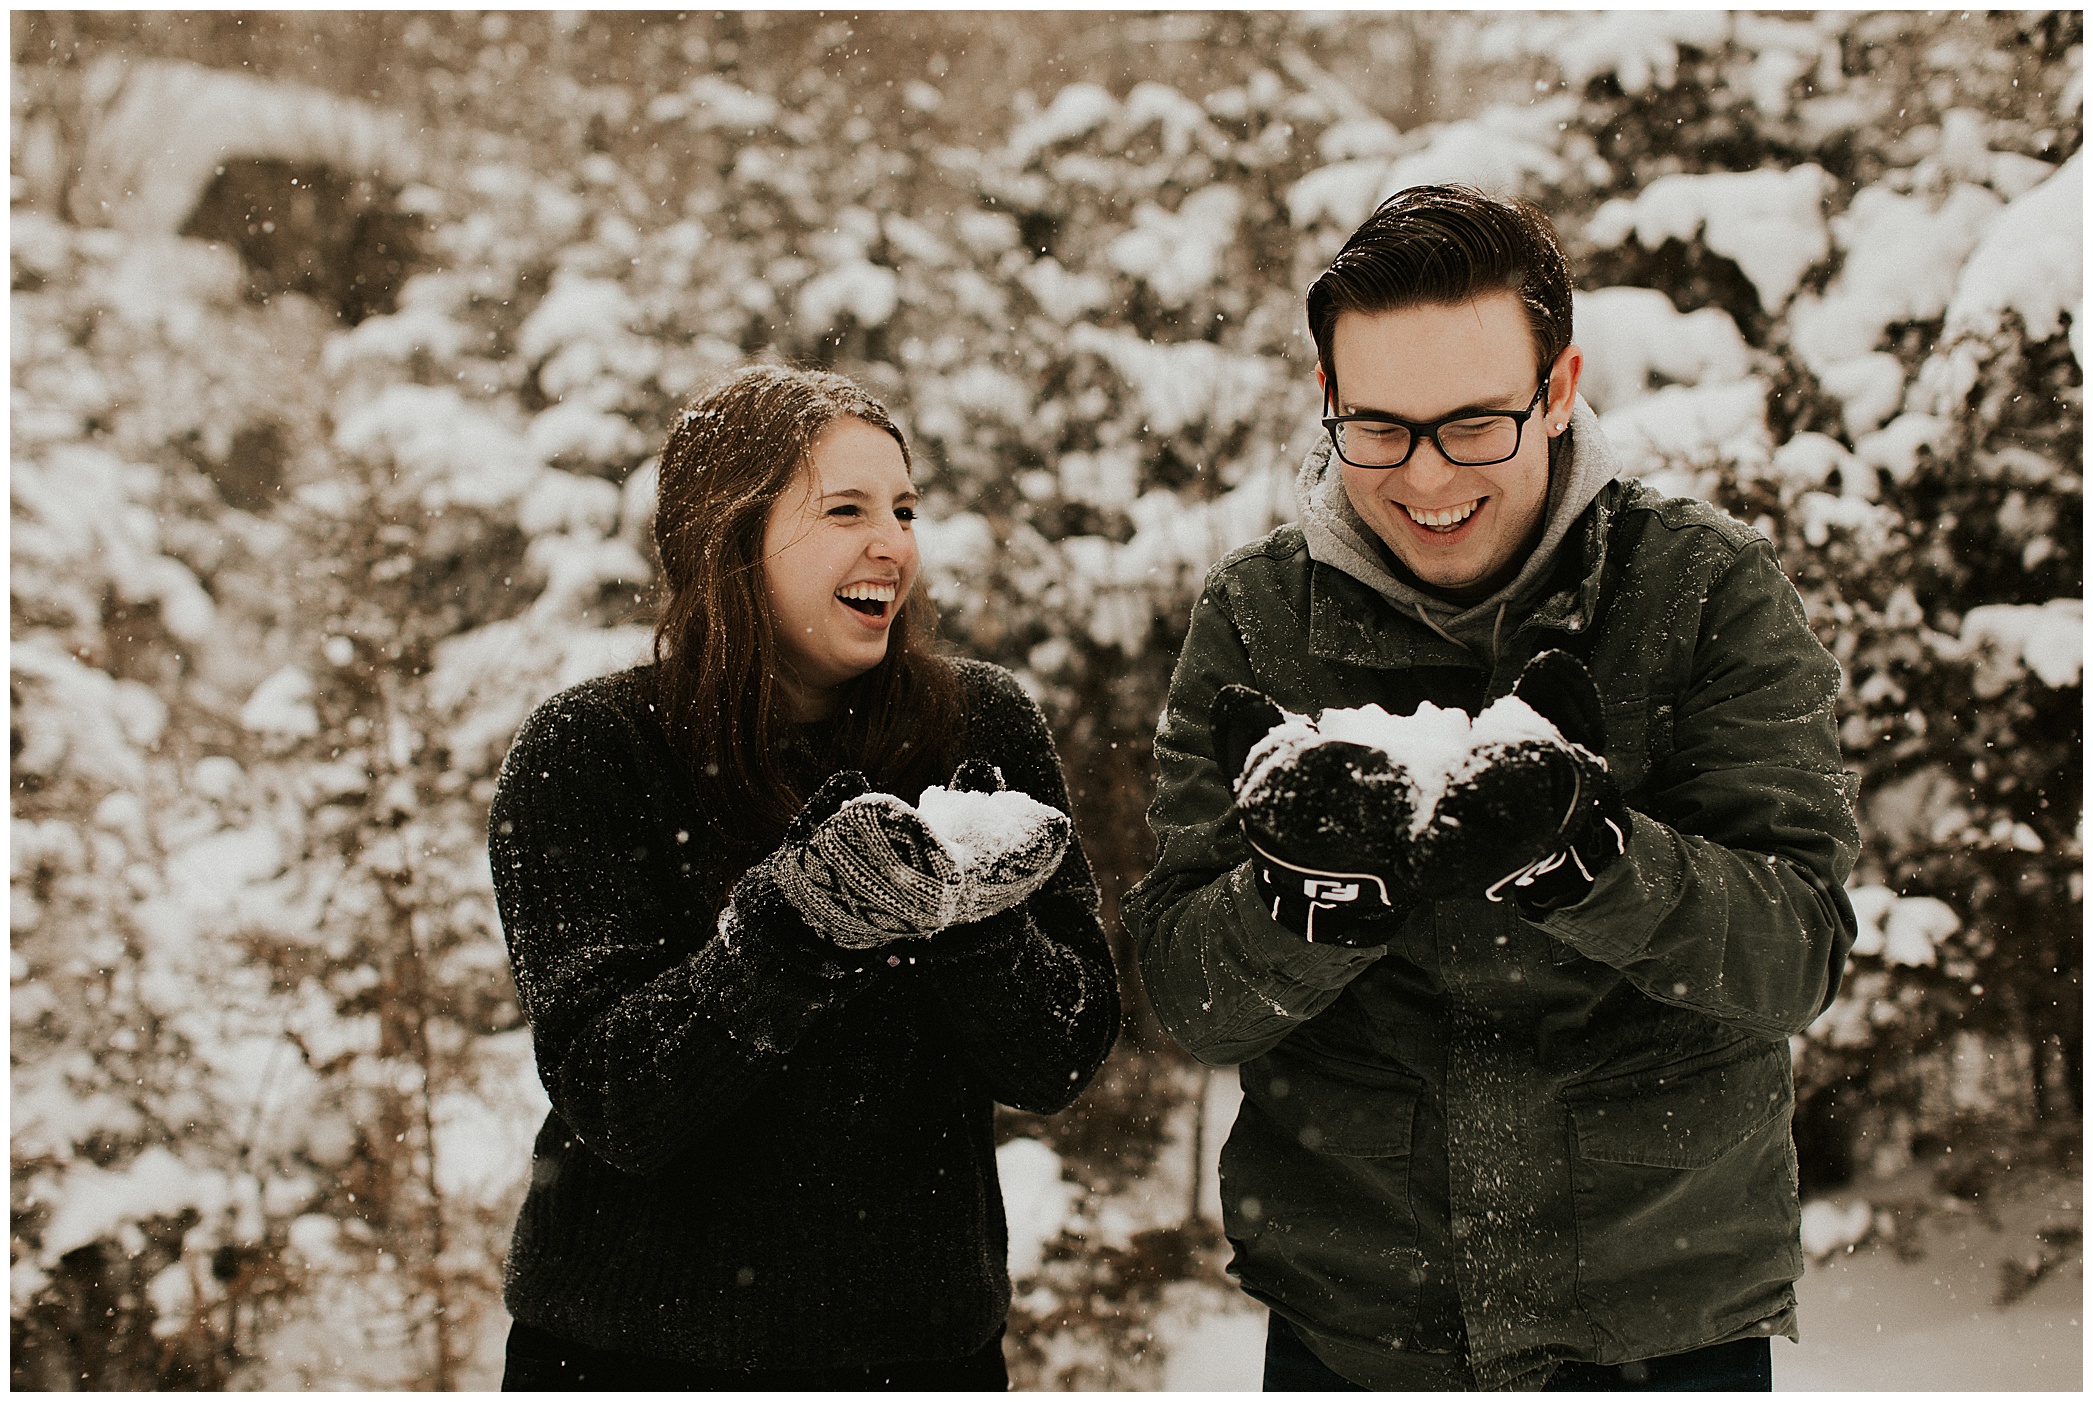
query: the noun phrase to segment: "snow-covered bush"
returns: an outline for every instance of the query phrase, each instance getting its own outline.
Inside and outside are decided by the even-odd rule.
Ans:
[[[298,1101],[306,1079],[280,1036],[284,1010],[248,946],[309,917],[280,879],[292,845],[270,795],[247,786],[235,711],[265,672],[267,622],[253,568],[286,543],[282,528],[224,504],[250,485],[259,441],[277,461],[306,449],[317,388],[295,373],[301,348],[317,347],[319,320],[310,306],[245,307],[237,263],[197,242],[73,227],[31,212],[13,220],[14,405],[12,474],[13,980],[12,1297],[18,1386],[223,1386],[239,1360],[238,1337],[293,1287],[280,1244],[318,1186],[275,1116]]]
[[[470,272],[425,274],[398,310],[340,330],[333,309],[296,295],[253,306],[232,252],[164,234],[81,228],[28,212],[14,220],[15,424],[12,691],[16,756],[13,927],[15,1381],[34,1386],[454,1386],[492,1381],[500,1260],[543,1101],[514,1005],[485,863],[485,803],[507,736],[537,699],[637,656],[645,631],[619,627],[651,574],[618,484],[639,461],[641,430],[617,411],[655,404],[659,350],[632,335],[616,298],[518,296],[556,252],[584,258],[559,188],[496,160],[468,161],[443,200],[443,256]],[[616,421],[544,430],[547,416],[573,406]]]

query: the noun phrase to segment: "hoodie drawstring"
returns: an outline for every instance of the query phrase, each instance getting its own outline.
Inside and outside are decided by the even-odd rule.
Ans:
[[[1466,651],[1472,651],[1472,647],[1454,636],[1432,619],[1422,602],[1414,602],[1413,606],[1420,620],[1429,628],[1443,638]],[[1490,663],[1494,667],[1499,651],[1502,627],[1510,600],[1501,602],[1494,621],[1490,639]]]
[[[1462,643],[1433,620],[1421,602],[1415,602],[1413,606],[1420,620],[1435,633],[1464,650],[1468,650],[1467,645]]]

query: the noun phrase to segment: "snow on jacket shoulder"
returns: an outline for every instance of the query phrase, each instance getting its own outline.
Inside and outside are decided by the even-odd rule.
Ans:
[[[1712,508],[1615,482],[1585,511],[1544,597],[1489,664],[1312,555],[1290,526],[1217,564],[1196,607],[1157,737],[1156,865],[1123,904],[1151,1000],[1170,1033],[1203,1060],[1240,1064],[1246,1100],[1224,1155],[1224,1206],[1244,1288],[1288,1316],[1337,1370],[1372,1387],[1535,1386],[1559,1358],[1616,1363],[1794,1327],[1792,1281],[1800,1272],[1787,1041],[1831,1001],[1855,928],[1843,891],[1859,842],[1832,714],[1840,677],[1763,538]],[[1585,899],[1536,923],[1484,901],[1442,901],[1416,910],[1387,950],[1309,945],[1272,920],[1258,899],[1207,728],[1212,696],[1230,681],[1257,687],[1297,713],[1374,703],[1402,715],[1424,700],[1476,710],[1548,646],[1585,657],[1605,703],[1610,763],[1635,814],[1628,850]]]

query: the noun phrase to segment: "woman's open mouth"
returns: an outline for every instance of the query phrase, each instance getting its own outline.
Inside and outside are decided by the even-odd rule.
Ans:
[[[885,619],[896,597],[896,585],[889,583],[862,582],[849,585],[838,591],[836,597],[846,606],[870,619],[878,620]]]

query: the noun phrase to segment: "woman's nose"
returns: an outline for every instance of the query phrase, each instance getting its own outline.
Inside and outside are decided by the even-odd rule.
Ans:
[[[902,558],[912,543],[912,539],[905,526],[898,518],[888,518],[874,531],[867,551],[876,559],[891,560]]]

